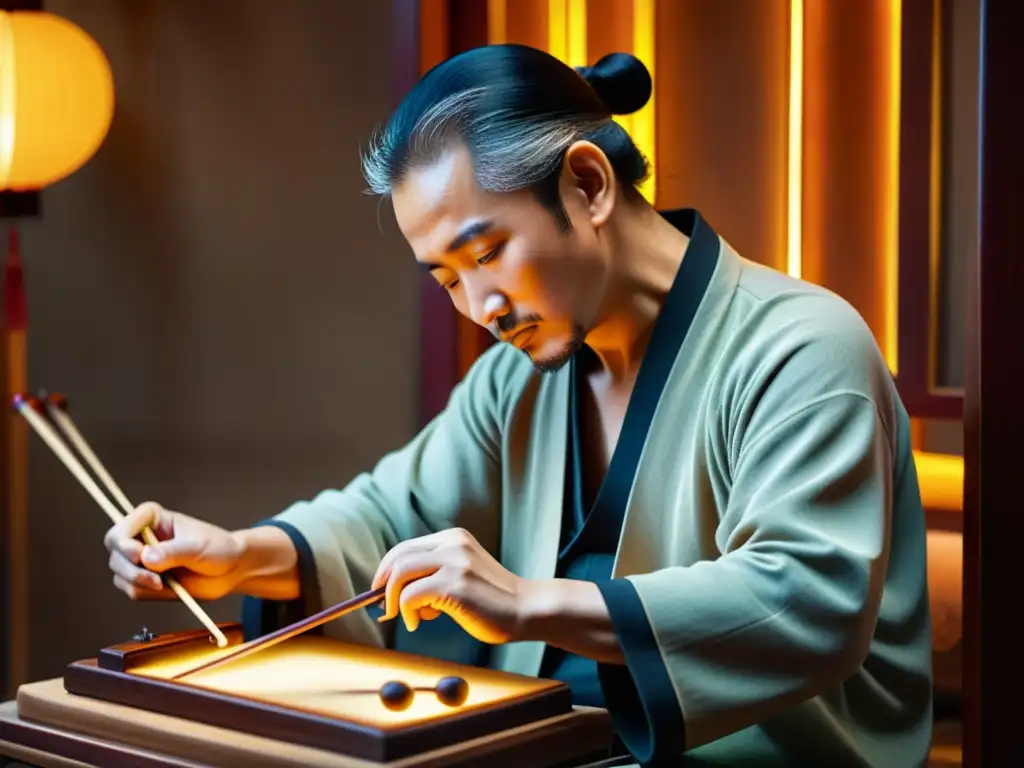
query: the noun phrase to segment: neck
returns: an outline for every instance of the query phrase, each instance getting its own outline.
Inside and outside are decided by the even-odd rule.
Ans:
[[[631,382],[639,370],[655,323],[677,273],[689,239],[649,206],[639,204],[612,225],[609,234],[612,246],[611,274],[598,322],[587,336],[586,343],[596,353],[604,372],[614,384]]]

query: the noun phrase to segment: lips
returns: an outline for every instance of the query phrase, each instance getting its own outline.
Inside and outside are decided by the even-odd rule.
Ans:
[[[536,331],[536,326],[530,326],[519,331],[509,339],[509,343],[521,349],[525,347],[533,337]]]

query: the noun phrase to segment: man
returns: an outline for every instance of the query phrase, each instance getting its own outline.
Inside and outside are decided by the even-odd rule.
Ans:
[[[411,442],[344,487],[295,505],[264,525],[235,533],[147,504],[106,537],[117,585],[137,598],[156,595],[158,571],[176,567],[184,585],[205,598],[237,591],[261,599],[262,631],[381,584],[388,588],[382,626],[363,611],[338,620],[327,631],[366,643],[386,643],[385,627],[399,617],[410,630],[444,613],[491,649],[491,666],[568,681],[578,702],[609,707],[620,739],[638,761],[738,765],[916,766],[924,764],[931,735],[930,629],[925,570],[925,525],[909,441],[909,422],[872,335],[856,312],[834,294],[741,259],[696,210],[657,214],[635,190],[648,171],[644,159],[611,115],[638,110],[651,94],[650,76],[636,58],[615,54],[579,74],[546,54],[516,45],[468,51],[427,74],[374,139],[363,166],[373,192],[390,195],[400,227],[415,256],[464,313],[505,341],[485,353],[453,393],[446,410]],[[167,540],[155,551],[132,539],[145,522]]]

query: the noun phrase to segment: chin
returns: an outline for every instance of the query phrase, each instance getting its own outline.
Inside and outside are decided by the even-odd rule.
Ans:
[[[526,351],[537,370],[543,373],[552,373],[561,370],[573,357],[583,345],[584,341],[582,335],[574,338],[554,349],[550,349],[551,345],[545,345],[544,349],[536,351]]]

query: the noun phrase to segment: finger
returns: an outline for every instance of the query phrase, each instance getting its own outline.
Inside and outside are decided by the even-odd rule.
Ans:
[[[371,585],[371,589],[375,589],[385,584],[389,579],[395,564],[399,559],[422,552],[430,551],[438,546],[437,533],[426,536],[401,542],[386,553],[378,567]]]
[[[137,564],[141,563],[144,546],[141,542],[136,539],[123,537],[122,531],[111,529],[105,538],[104,543],[107,550],[112,554],[117,553],[121,555],[130,562]]]
[[[413,632],[418,628],[423,612],[428,611],[433,613],[435,618],[441,612],[436,606],[442,604],[446,593],[447,580],[444,571],[437,571],[430,575],[417,580],[403,589],[400,596],[399,607],[402,617],[408,631]]]
[[[174,575],[180,585],[194,598],[198,600],[216,600],[227,594],[229,590],[224,580],[183,572]]]
[[[113,582],[116,588],[120,590],[133,600],[162,599],[170,599],[174,597],[170,590],[166,590],[156,591],[127,581],[115,573],[113,577]]]
[[[127,514],[123,522],[126,534],[133,538],[139,536],[143,528],[148,526],[156,535],[158,539],[168,539],[174,536],[174,513],[155,502],[146,502],[136,507],[133,511]]]
[[[112,572],[126,583],[154,591],[159,591],[163,589],[163,584],[159,575],[143,568],[139,568],[120,552],[115,549],[110,555],[108,563]]]
[[[129,513],[118,523],[109,529],[104,539],[105,546],[109,551],[117,549],[131,553],[140,547],[137,538],[143,529],[148,526],[160,537],[168,538],[173,535],[173,520],[172,513],[166,511],[159,505],[153,502],[148,502],[139,506]]]
[[[137,561],[141,553],[142,548],[142,544],[137,540],[127,534],[126,522],[127,518],[124,518],[118,523],[108,528],[104,536],[103,543],[108,552],[112,552],[118,550],[122,552],[132,560]]]
[[[437,556],[438,550],[427,550],[413,553],[395,563],[386,582],[385,601],[385,612],[379,621],[386,621],[395,618],[399,613],[400,596],[404,588],[411,583],[435,573],[442,565]]]
[[[163,572],[173,568],[185,568],[192,569],[202,557],[207,543],[200,539],[179,539],[175,538],[162,542],[156,547],[146,545],[141,552],[141,563],[155,572]]]

